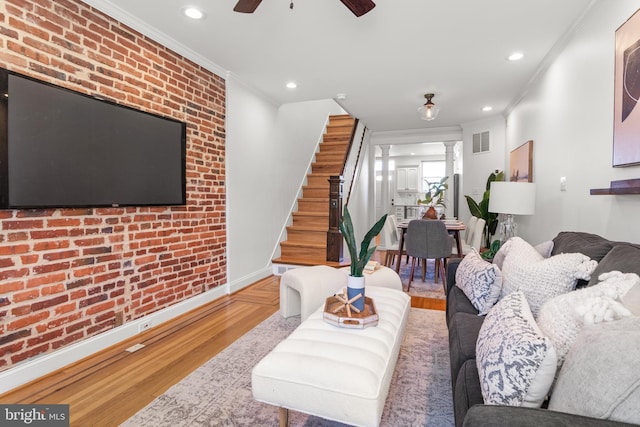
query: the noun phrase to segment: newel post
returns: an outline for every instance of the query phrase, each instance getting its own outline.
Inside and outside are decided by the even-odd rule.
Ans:
[[[343,259],[343,237],[339,229],[339,223],[342,216],[342,200],[343,180],[342,176],[331,176],[329,179],[330,186],[329,191],[329,229],[327,233],[327,261],[341,262]]]

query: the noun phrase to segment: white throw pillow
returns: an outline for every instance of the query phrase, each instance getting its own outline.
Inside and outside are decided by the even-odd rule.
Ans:
[[[587,327],[582,330],[568,354],[561,370],[549,403],[549,409],[569,413],[636,424],[640,424],[640,317],[633,316],[614,322],[604,323]]]
[[[534,320],[523,293],[515,292],[500,300],[488,313],[481,327],[476,344],[476,361],[484,404],[535,407],[540,407],[543,402],[555,376],[557,360],[555,350],[550,340],[542,335]]]
[[[460,263],[456,271],[456,286],[460,288],[478,311],[480,315],[485,315],[497,301],[500,295],[502,283],[502,274],[497,266],[482,259],[475,249],[466,255]]]
[[[545,258],[549,258],[554,246],[554,242],[551,240],[535,245],[534,247],[538,253],[539,253]],[[500,248],[496,254],[495,254],[492,262],[497,265],[499,269],[502,269],[504,260],[506,256],[510,245],[503,244]]]
[[[543,305],[537,319],[538,325],[542,331],[552,342],[556,350],[558,358],[558,367],[560,367],[581,329],[586,325],[616,320],[630,316],[631,312],[620,303],[619,299],[625,295],[632,287],[640,282],[640,277],[633,273],[610,272],[600,275],[601,282],[596,285],[571,292],[552,298]]]
[[[622,300],[623,305],[628,309],[636,316],[640,316],[640,284],[637,284],[631,288],[624,296]]]
[[[524,293],[533,314],[536,318],[541,307],[547,300],[575,289],[577,279],[589,280],[591,274],[597,266],[597,262],[580,253],[565,253],[556,255],[546,259],[532,246],[519,237],[514,237],[505,243],[508,247],[508,251],[504,261],[502,270],[503,282],[501,298],[513,292],[520,290]]]

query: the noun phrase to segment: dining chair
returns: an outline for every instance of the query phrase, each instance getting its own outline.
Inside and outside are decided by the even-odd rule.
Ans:
[[[466,255],[471,252],[475,249],[479,253],[482,245],[482,239],[484,234],[484,230],[486,222],[483,218],[477,218],[475,225],[473,228],[471,241],[467,242],[466,240],[462,242],[462,256]],[[454,247],[453,252],[454,255],[458,255],[457,248]],[[472,228],[469,225],[468,228]]]
[[[470,245],[472,243],[473,237],[475,230],[475,226],[478,220],[478,217],[472,216],[471,217],[466,225],[466,229],[465,233],[464,242],[465,242]]]
[[[395,256],[400,256],[399,251],[399,236],[396,215],[388,215],[381,233],[381,239],[386,251],[384,265],[388,267],[392,267],[395,261]],[[407,252],[403,250],[403,256]]]
[[[427,259],[435,259],[435,281],[437,284],[439,272],[442,279],[443,287],[446,287],[445,280],[445,267],[446,259],[451,256],[454,243],[454,238],[449,234],[443,221],[437,220],[414,220],[409,223],[405,239],[407,255],[411,257],[411,268],[407,292],[413,280],[416,261],[417,259],[422,260],[423,272],[423,280],[425,279]]]

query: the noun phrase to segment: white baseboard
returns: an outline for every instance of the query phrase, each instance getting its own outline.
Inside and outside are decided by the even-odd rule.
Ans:
[[[151,322],[152,328],[207,303],[229,294],[230,284],[220,286],[154,313],[127,323],[121,326],[48,354],[43,355],[22,363],[14,367],[0,373],[0,394],[8,391],[91,355],[140,333],[140,325]],[[239,289],[246,286],[238,285],[233,287]]]
[[[232,293],[242,289],[249,285],[250,285],[273,274],[270,266],[268,266],[251,274],[235,280],[229,286],[229,293]]]

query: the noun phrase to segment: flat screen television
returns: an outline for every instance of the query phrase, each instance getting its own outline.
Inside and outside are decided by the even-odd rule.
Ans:
[[[0,208],[33,208],[182,205],[186,204],[186,126],[183,122],[133,109],[30,78],[4,69],[0,70]]]

